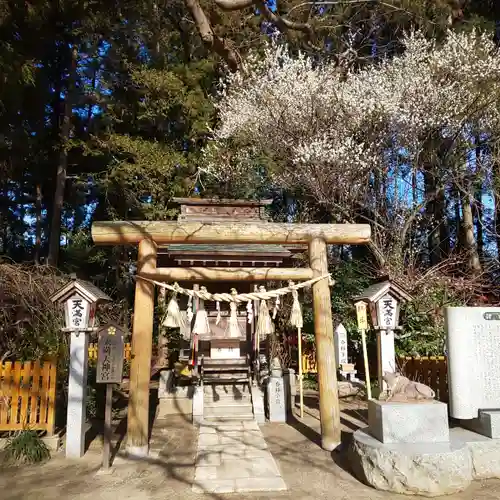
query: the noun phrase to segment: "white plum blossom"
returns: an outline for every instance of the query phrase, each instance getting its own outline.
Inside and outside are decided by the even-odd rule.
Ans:
[[[500,55],[492,40],[491,33],[449,33],[443,42],[427,40],[418,32],[407,36],[403,41],[403,50],[401,54],[361,70],[353,70],[343,75],[333,62],[319,64],[305,54],[291,55],[285,46],[269,44],[262,55],[255,54],[246,60],[245,71],[230,75],[222,84],[217,104],[221,123],[214,132],[212,151],[223,151],[228,140],[240,146],[237,155],[244,162],[239,166],[235,155],[229,163],[222,154],[206,168],[223,180],[248,173],[245,161],[257,153],[270,158],[280,167],[273,172],[275,182],[283,186],[300,186],[324,202],[335,199],[339,203],[361,203],[373,172],[387,170],[387,150],[404,150],[409,162],[415,162],[412,168],[418,168],[418,158],[430,134],[453,138],[457,148],[470,143],[471,130],[494,134],[499,129]]]

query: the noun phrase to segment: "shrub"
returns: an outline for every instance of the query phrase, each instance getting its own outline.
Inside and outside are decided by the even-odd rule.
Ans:
[[[29,429],[25,429],[15,434],[15,435],[8,440],[5,450],[7,461],[31,464],[42,462],[50,458],[50,451],[46,445],[42,440],[38,432]]]

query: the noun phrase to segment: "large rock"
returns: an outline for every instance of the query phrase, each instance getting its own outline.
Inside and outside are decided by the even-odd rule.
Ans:
[[[364,383],[360,381],[359,382],[345,381],[338,381],[338,392],[340,398],[347,397],[357,396],[363,394],[366,389]]]
[[[472,473],[474,479],[481,479],[500,478],[500,439],[492,439],[463,428],[455,428],[450,431],[453,442],[465,442],[470,450],[472,465]]]
[[[463,442],[419,444],[383,444],[362,430],[358,430],[354,434],[349,454],[349,458],[354,474],[361,480],[377,489],[403,494],[431,497],[455,493],[466,489],[470,484],[473,478],[471,454],[467,444]]]

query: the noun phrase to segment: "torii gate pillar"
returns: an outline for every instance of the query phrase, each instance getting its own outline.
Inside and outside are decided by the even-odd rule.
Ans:
[[[127,423],[127,453],[133,456],[142,457],[147,456],[149,451],[148,445],[149,439],[149,391],[151,372],[152,340],[154,313],[155,285],[147,281],[136,279],[132,338],[128,414]],[[149,239],[140,240],[138,251],[137,272],[150,272],[156,270],[157,254],[157,245]]]

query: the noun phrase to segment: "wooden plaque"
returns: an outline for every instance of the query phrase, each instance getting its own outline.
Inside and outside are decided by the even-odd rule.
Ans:
[[[119,327],[113,324],[106,324],[99,329],[98,334],[98,347],[97,370],[96,383],[113,383],[120,384],[122,381],[124,355],[124,331]]]

